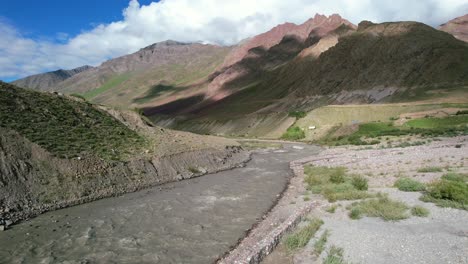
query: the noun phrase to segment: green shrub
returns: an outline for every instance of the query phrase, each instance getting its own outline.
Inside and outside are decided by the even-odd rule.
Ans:
[[[356,203],[351,205],[350,212],[350,217],[353,219],[359,219],[363,215],[371,217],[379,217],[386,221],[395,220],[400,220],[408,218],[408,214],[405,212],[408,210],[408,206],[401,202],[392,200],[387,197],[381,197],[376,199],[372,199]]]
[[[326,258],[324,259],[323,264],[344,264],[348,263],[344,260],[343,253],[343,249],[335,246],[332,246],[329,250],[329,251]]]
[[[292,234],[288,235],[285,240],[285,245],[288,250],[296,250],[296,249],[304,247],[306,245],[319,229],[323,223],[323,221],[319,219],[313,219],[309,221],[308,225],[300,229]]]
[[[464,174],[460,173],[451,172],[446,174],[445,174],[440,178],[444,180],[454,181],[463,182],[467,182],[468,180],[468,174]]]
[[[283,134],[281,138],[283,139],[290,140],[299,140],[305,138],[305,133],[301,128],[297,126],[293,126],[293,127],[288,128],[286,132]]]
[[[429,210],[424,207],[420,206],[415,206],[411,209],[411,213],[413,216],[422,217],[427,217],[429,214]]]
[[[448,180],[440,180],[429,185],[426,194],[420,199],[427,202],[432,202],[442,207],[450,207],[468,210],[468,184],[464,182]]]
[[[421,168],[417,170],[417,172],[422,173],[438,172],[442,172],[442,168],[438,167],[423,167],[425,168]]]
[[[359,190],[363,191],[368,190],[368,180],[365,178],[361,176],[354,176],[352,179],[352,185],[358,190]]]
[[[290,111],[288,114],[288,116],[298,118],[296,119],[304,118],[307,114],[306,112],[302,111]]]
[[[414,180],[410,178],[405,177],[397,180],[393,185],[401,191],[409,192],[413,192],[424,191],[426,188],[424,184],[418,181]]]
[[[336,209],[337,209],[337,205],[335,204],[330,206],[325,210],[325,211],[329,213],[335,213]]]
[[[329,232],[328,230],[325,230],[318,240],[315,242],[314,247],[315,253],[319,255],[322,253],[325,247],[327,240],[328,240]]]

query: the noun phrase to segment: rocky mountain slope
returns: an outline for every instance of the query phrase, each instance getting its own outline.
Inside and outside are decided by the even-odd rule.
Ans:
[[[361,22],[357,30],[345,25],[323,36],[311,34],[301,47],[298,40],[292,46],[296,48],[289,58],[261,72],[257,69],[265,69],[264,56],[248,56],[239,63],[252,65],[258,74],[252,77],[244,72],[223,84],[219,90],[228,94],[220,99],[206,95],[182,99],[168,104],[145,108],[145,112],[161,124],[179,129],[208,133],[264,135],[269,127],[275,127],[285,122],[292,122],[286,118],[289,111],[298,110],[307,111],[324,104],[369,103],[418,99],[433,90],[446,88],[463,89],[468,85],[468,45],[446,33],[418,22],[405,22],[374,24],[370,22]],[[284,42],[255,54],[275,54],[275,50],[280,49],[291,41]],[[208,97],[208,102],[201,100]]]
[[[62,69],[55,71],[30,76],[11,82],[15,85],[22,87],[41,90],[47,90],[61,82],[75,75],[89,70],[94,67],[88,66],[83,66],[70,70],[64,70]]]
[[[466,15],[453,19],[444,24],[440,25],[439,29],[443,31],[447,32],[453,35],[457,38],[463,41],[468,42],[468,14],[466,14]]]
[[[203,174],[237,166],[248,159],[249,155],[241,149],[236,141],[209,136],[201,136],[185,132],[178,132],[153,126],[135,113],[130,111],[124,112],[96,106],[75,98],[57,94],[31,91],[0,82],[0,228],[22,219],[47,211],[124,193],[159,184],[193,177]]]

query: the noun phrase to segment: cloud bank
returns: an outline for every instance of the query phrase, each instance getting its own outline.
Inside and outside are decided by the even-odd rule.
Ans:
[[[458,16],[468,13],[468,2],[464,0],[339,0],[332,1],[326,0],[222,0],[164,0],[146,5],[140,5],[137,0],[131,0],[127,8],[123,9],[123,20],[100,25],[91,30],[70,38],[64,33],[57,33],[60,38],[56,42],[31,39],[23,36],[16,28],[0,20],[0,79],[16,78],[61,68],[68,69],[84,65],[97,65],[110,58],[130,53],[153,43],[169,39],[189,42],[200,41],[222,45],[232,45],[246,38],[268,30],[278,24],[286,22],[301,23],[318,13],[329,15],[337,13],[356,24],[364,19],[376,22],[410,20],[423,22],[432,26],[436,26]]]

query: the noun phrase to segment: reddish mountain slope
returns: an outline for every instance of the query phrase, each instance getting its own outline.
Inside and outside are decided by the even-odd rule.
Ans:
[[[337,14],[334,14],[328,17],[324,15],[316,14],[315,17],[308,20],[304,23],[300,25],[297,25],[293,23],[285,23],[277,26],[267,32],[258,35],[248,40],[235,48],[227,57],[223,65],[225,67],[232,65],[240,61],[247,56],[250,49],[257,47],[261,47],[268,49],[280,43],[283,38],[288,35],[295,36],[299,39],[304,40],[308,38],[309,34],[314,30],[317,35],[322,36],[338,27],[342,24],[345,24],[355,28],[356,26],[351,23]]]
[[[438,28],[441,30],[449,33],[453,35],[457,38],[463,41],[468,42],[468,14],[465,15],[454,19],[453,19],[444,24],[443,24]]]

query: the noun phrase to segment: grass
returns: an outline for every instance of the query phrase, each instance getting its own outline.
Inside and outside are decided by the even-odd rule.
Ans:
[[[446,178],[429,184],[426,192],[421,198],[422,201],[435,203],[437,205],[443,207],[450,207],[460,209],[468,210],[468,185],[465,181],[460,181],[460,177],[449,176],[444,177]]]
[[[107,113],[86,102],[80,102],[61,96],[24,89],[0,82],[0,126],[16,131],[29,140],[39,145],[51,153],[62,158],[71,158],[91,154],[109,160],[122,160],[143,149],[146,140]]]
[[[196,174],[200,173],[201,171],[198,169],[194,167],[189,167],[188,169],[191,173]]]
[[[329,206],[325,211],[329,213],[335,213],[336,210],[338,206],[336,204],[332,204],[334,205]]]
[[[394,187],[398,188],[400,191],[411,192],[415,192],[424,191],[426,188],[426,186],[422,183],[418,181],[411,179],[412,178],[402,177],[404,178],[400,178],[394,183]]]
[[[330,145],[373,145],[381,143],[376,138],[391,136],[418,135],[425,137],[450,136],[464,135],[468,134],[468,116],[464,115],[454,115],[442,118],[422,118],[410,120],[401,126],[396,126],[391,122],[372,122],[360,124],[358,130],[348,135],[344,135],[336,137],[329,135],[320,140],[319,143]]]
[[[291,126],[293,127],[288,128],[286,132],[283,134],[281,138],[283,139],[290,140],[299,140],[305,138],[305,133],[300,127],[296,126]]]
[[[415,206],[411,208],[411,214],[414,216],[421,217],[425,217],[429,216],[430,213],[429,210],[424,207],[420,206]]]
[[[322,194],[330,202],[334,202],[338,200],[353,200],[367,198],[372,196],[366,191],[367,181],[366,179],[358,176],[351,176],[346,174],[346,169],[342,167],[336,167],[332,168],[326,167],[321,167],[305,166],[304,171],[306,175],[305,182],[307,185],[307,189],[312,191],[313,193]]]
[[[438,172],[442,172],[442,168],[438,167],[424,167],[417,170],[418,173],[429,173]]]
[[[314,243],[314,250],[317,255],[320,255],[323,251],[327,242],[329,234],[329,231],[327,230],[325,230],[318,240]]]
[[[291,234],[286,237],[284,243],[287,249],[291,251],[304,247],[316,233],[319,229],[323,223],[323,221],[315,218],[315,219],[310,220],[305,227],[301,228],[295,232]]]
[[[464,182],[468,182],[468,174],[459,173],[453,172],[449,172],[451,173],[447,173],[442,176],[441,179],[446,180],[453,181]]]
[[[302,111],[290,111],[288,114],[288,116],[293,117],[297,118],[295,119],[300,119],[305,117],[307,114],[306,112]]]
[[[333,246],[329,249],[328,254],[322,263],[325,264],[346,264],[347,262],[345,261],[343,256],[344,250],[335,246]]]
[[[107,81],[101,86],[95,89],[86,92],[81,96],[88,100],[93,98],[111,89],[116,86],[117,86],[127,80],[130,76],[131,75],[127,73],[121,75],[115,76],[110,79]]]
[[[353,219],[359,219],[363,216],[374,217],[378,217],[386,221],[392,221],[405,219],[409,217],[407,213],[408,207],[407,205],[401,202],[392,200],[385,196],[376,199],[372,199],[354,203],[349,207],[350,211],[349,216]]]

